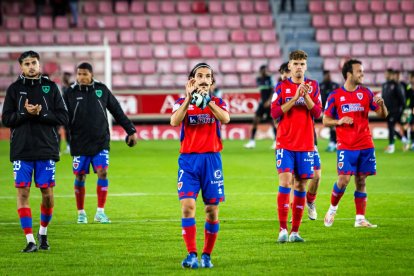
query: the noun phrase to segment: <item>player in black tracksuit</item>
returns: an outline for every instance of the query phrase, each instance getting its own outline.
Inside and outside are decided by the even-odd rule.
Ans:
[[[91,163],[98,176],[97,186],[98,206],[97,212],[94,221],[102,223],[110,223],[110,221],[104,212],[104,206],[106,201],[108,181],[107,178],[107,168],[109,163],[110,134],[107,113],[107,109],[112,114],[114,118],[124,129],[128,133],[127,141],[130,146],[136,145],[136,131],[133,124],[124,113],[120,105],[109,89],[102,83],[93,79],[93,71],[92,66],[88,63],[81,63],[77,69],[77,80],[63,96],[69,111],[70,149],[73,158],[73,171],[76,176],[75,183],[75,193],[78,211],[78,223],[87,223],[86,213],[84,209],[85,184],[86,176],[89,172],[89,167]]]
[[[57,86],[54,82],[45,77],[41,76],[40,71],[39,54],[32,51],[26,51],[19,57],[19,61],[22,73],[19,77],[7,90],[2,115],[3,124],[11,129],[10,144],[10,159],[13,163],[15,183],[17,190],[17,204],[21,225],[25,233],[27,241],[27,246],[22,252],[34,252],[38,249],[33,235],[31,210],[29,204],[30,187],[33,175],[36,187],[40,188],[42,193],[41,214],[41,224],[38,235],[39,249],[48,250],[49,246],[47,239],[47,227],[51,219],[54,205],[53,188],[55,184],[55,162],[59,160],[58,126],[68,124],[68,114],[65,104]]]

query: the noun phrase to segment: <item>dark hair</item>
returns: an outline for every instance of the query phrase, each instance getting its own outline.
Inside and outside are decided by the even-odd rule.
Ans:
[[[199,63],[195,65],[188,76],[188,80],[195,77],[196,71],[200,68],[207,68],[211,70],[212,76],[212,84],[216,83],[215,82],[214,75],[214,73],[211,67],[206,63]]]
[[[329,74],[331,72],[328,70],[323,70],[323,75]]]
[[[342,69],[342,74],[345,80],[347,79],[347,74],[348,72],[352,74],[353,72],[353,64],[361,64],[362,66],[362,62],[359,60],[353,59],[349,59],[351,60],[346,61],[343,66]]]
[[[289,55],[289,60],[307,60],[308,55],[307,54],[305,51],[301,50],[294,50],[296,51],[292,51]]]
[[[409,71],[408,73],[410,77],[414,77],[414,69],[413,71]]]
[[[391,74],[395,72],[394,69],[390,68],[387,68],[386,71],[387,73],[391,73]]]
[[[30,51],[23,52],[18,59],[20,65],[21,63],[22,65],[23,60],[28,57],[32,57],[38,59],[36,60],[40,61],[40,57],[38,53],[30,50]]]
[[[284,62],[286,63],[282,63],[279,68],[279,73],[281,74],[286,72],[290,72],[289,68],[288,67],[288,62]]]
[[[259,70],[261,71],[265,69],[267,69],[267,65],[265,64],[264,64],[260,66]]]
[[[86,62],[84,62],[80,64],[77,67],[77,69],[85,69],[89,71],[91,72],[89,73],[93,73],[93,68],[91,64]]]

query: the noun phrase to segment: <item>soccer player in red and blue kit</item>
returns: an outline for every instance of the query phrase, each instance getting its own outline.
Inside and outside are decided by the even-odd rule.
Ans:
[[[342,69],[342,74],[345,80],[344,86],[331,92],[327,100],[323,121],[324,125],[329,127],[336,126],[337,132],[337,161],[338,181],[334,184],[331,199],[331,204],[323,223],[328,227],[332,226],[337,210],[339,201],[343,195],[352,175],[355,175],[355,181],[356,189],[354,194],[356,210],[356,220],[354,226],[371,228],[376,226],[367,221],[365,216],[367,196],[366,189],[366,181],[367,175],[376,175],[376,161],[373,142],[369,127],[368,113],[371,110],[375,111],[380,118],[387,118],[388,111],[382,98],[376,96],[367,88],[362,86],[364,74],[362,63],[358,60],[352,59],[346,62]]]
[[[206,214],[204,247],[200,263],[201,267],[209,268],[213,267],[210,256],[214,246],[219,229],[218,210],[218,203],[224,201],[223,171],[220,152],[222,148],[220,129],[221,123],[228,123],[230,119],[226,104],[222,99],[212,96],[206,107],[202,109],[191,103],[193,93],[207,94],[214,82],[214,76],[213,71],[207,63],[198,63],[191,71],[188,78],[185,98],[178,99],[174,106],[170,122],[172,126],[181,126],[181,143],[177,184],[182,213],[182,234],[189,254],[182,262],[182,268],[199,268],[196,244],[196,223],[195,219],[196,199],[201,188]]]
[[[299,236],[299,228],[303,214],[304,207],[306,199],[306,184],[309,179],[313,178],[314,172],[314,126],[313,119],[318,118],[321,114],[322,107],[320,97],[318,82],[304,77],[307,69],[307,54],[303,51],[297,50],[290,53],[289,58],[289,68],[291,72],[291,77],[278,83],[272,99],[271,112],[272,117],[279,120],[276,142],[276,163],[279,176],[279,190],[277,200],[280,229],[278,242],[301,242],[305,241]],[[292,227],[290,235],[288,237],[287,223],[289,208],[289,196],[291,189],[291,183],[293,183],[293,177],[296,180],[292,210]]]

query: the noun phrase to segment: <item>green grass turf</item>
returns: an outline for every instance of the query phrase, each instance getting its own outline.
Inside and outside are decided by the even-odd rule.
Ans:
[[[257,149],[247,150],[242,147],[244,141],[225,141],[223,155],[226,201],[220,207],[221,230],[212,257],[214,265],[213,272],[220,274],[372,274],[412,274],[414,238],[413,231],[414,174],[413,169],[414,152],[403,152],[399,149],[392,155],[383,154],[386,141],[377,141],[377,176],[368,177],[368,202],[367,217],[371,222],[379,225],[378,229],[357,229],[353,227],[355,211],[353,200],[353,183],[349,188],[340,204],[336,221],[331,229],[323,226],[323,217],[329,205],[331,188],[336,178],[336,154],[323,152],[327,142],[320,140],[320,149],[323,165],[322,180],[317,201],[319,217],[317,221],[309,221],[305,215],[300,231],[306,242],[302,244],[277,244],[278,225],[275,201],[278,186],[273,152],[269,149],[271,141],[257,141]],[[31,254],[18,253],[25,245],[25,239],[18,220],[11,165],[8,160],[8,142],[2,141],[0,147],[0,275],[51,274],[71,275],[134,274],[182,274],[181,261],[187,253],[181,237],[180,208],[176,193],[177,162],[179,141],[141,141],[136,148],[131,149],[121,142],[112,143],[108,176],[110,181],[106,212],[114,223],[108,225],[90,224],[77,226],[70,155],[62,155],[62,160],[57,164],[54,213],[49,229],[50,251]],[[96,175],[90,175],[87,179],[86,212],[91,223],[96,207]],[[34,232],[39,228],[40,192],[34,187],[31,192],[31,203],[34,221]],[[204,219],[202,201],[198,200],[197,218],[198,234],[198,249],[202,250]],[[200,270],[196,273],[206,274],[211,271]]]

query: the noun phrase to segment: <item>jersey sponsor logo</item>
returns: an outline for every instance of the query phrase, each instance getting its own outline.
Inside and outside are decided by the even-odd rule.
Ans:
[[[358,93],[356,94],[358,99],[361,100],[363,99],[363,93]]]
[[[341,169],[343,168],[344,162],[338,162],[338,168]]]
[[[97,97],[100,98],[102,95],[103,94],[102,90],[96,90],[95,92]]]
[[[299,97],[297,101],[296,100],[295,105],[305,105],[305,101],[303,97]],[[288,102],[293,98],[291,97],[287,97],[286,100],[286,102]]]
[[[216,179],[220,179],[222,177],[222,173],[221,170],[217,170],[214,172],[214,176]]]
[[[343,113],[356,112],[364,111],[364,107],[359,103],[352,103],[350,104],[345,104],[341,105],[341,109]]]
[[[45,94],[49,93],[50,89],[50,86],[42,86],[42,90]]]
[[[215,118],[210,117],[210,115],[208,114],[199,114],[197,115],[190,115],[188,116],[189,120],[189,124],[191,125],[206,124],[210,124],[215,122]]]
[[[183,186],[183,182],[178,182],[177,185],[177,189],[180,190],[181,190],[181,189]]]

